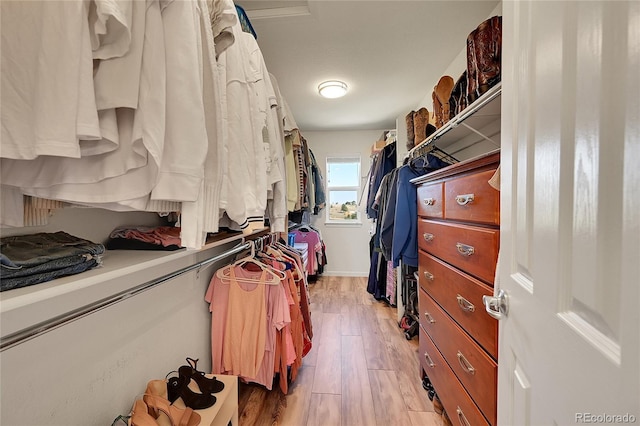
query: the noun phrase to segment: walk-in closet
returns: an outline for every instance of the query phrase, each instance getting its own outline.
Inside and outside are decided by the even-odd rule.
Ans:
[[[2,0],[0,10],[0,424],[10,426],[104,425],[119,426],[497,426],[637,423],[640,419],[640,172],[640,3],[636,1],[172,0]]]

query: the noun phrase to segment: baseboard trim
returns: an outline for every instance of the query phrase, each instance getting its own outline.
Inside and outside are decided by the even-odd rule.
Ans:
[[[324,271],[321,276],[336,276],[343,277],[341,276],[348,277],[368,277],[368,273],[366,272],[343,271],[342,271]]]

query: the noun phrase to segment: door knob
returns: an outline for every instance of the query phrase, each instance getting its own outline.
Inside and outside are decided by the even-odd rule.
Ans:
[[[497,296],[493,296],[483,295],[483,304],[484,302],[486,312],[492,317],[498,320],[502,319],[508,315],[508,296],[506,292],[502,289],[500,289]]]

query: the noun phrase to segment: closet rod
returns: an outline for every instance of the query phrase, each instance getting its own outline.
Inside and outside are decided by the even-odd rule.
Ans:
[[[91,303],[76,309],[23,329],[8,335],[0,339],[0,352],[34,338],[40,335],[110,306],[147,290],[190,271],[194,270],[236,254],[251,248],[251,242],[246,242],[208,259],[199,262],[146,282],[127,290],[122,291],[106,298]]]

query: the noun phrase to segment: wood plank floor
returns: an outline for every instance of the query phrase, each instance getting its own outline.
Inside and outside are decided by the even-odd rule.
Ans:
[[[240,384],[239,417],[241,426],[443,426],[441,416],[435,413],[426,391],[422,388],[419,369],[417,336],[408,342],[397,324],[396,310],[376,300],[366,292],[366,278],[352,277],[322,277],[309,286],[314,335],[312,351],[303,359],[303,365],[296,380],[290,387],[288,395],[284,395],[275,387],[271,392],[260,386]]]

